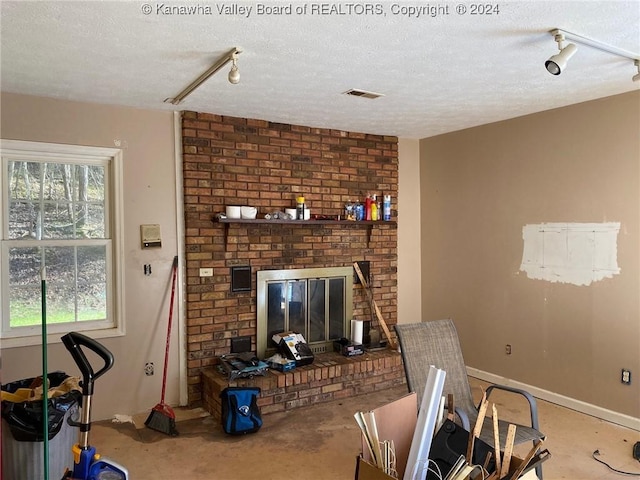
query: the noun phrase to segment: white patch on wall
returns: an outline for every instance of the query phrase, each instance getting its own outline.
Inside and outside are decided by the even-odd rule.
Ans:
[[[610,222],[608,223],[549,223],[525,225],[523,229],[524,250],[520,270],[526,272],[528,278],[585,286],[620,273],[620,269],[617,264],[617,236],[620,229],[620,222]]]

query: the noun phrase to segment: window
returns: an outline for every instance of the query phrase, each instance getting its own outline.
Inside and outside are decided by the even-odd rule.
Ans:
[[[0,145],[2,193],[0,201],[2,216],[1,260],[0,264],[2,311],[1,335],[4,347],[39,343],[44,302],[48,332],[55,338],[68,331],[96,331],[97,336],[117,335],[124,331],[120,316],[121,294],[120,243],[120,181],[121,151],[113,149],[3,140]],[[44,289],[46,302],[41,301]]]

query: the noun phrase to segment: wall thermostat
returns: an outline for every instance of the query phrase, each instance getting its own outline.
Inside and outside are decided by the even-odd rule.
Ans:
[[[140,226],[141,238],[141,244],[142,248],[161,247],[161,241],[160,224],[147,224]]]

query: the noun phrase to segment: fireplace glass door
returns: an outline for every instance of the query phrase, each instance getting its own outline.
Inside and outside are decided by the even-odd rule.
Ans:
[[[349,278],[342,276],[333,277],[329,276],[319,277],[297,278],[295,274],[290,278],[265,279],[262,289],[258,280],[258,337],[265,335],[264,342],[267,355],[273,352],[276,346],[271,339],[274,334],[289,331],[300,332],[316,354],[331,348],[333,340],[348,336],[348,328],[352,307],[348,304],[351,300],[350,290],[352,286]],[[260,329],[262,311],[264,311],[266,328]],[[267,295],[263,300],[265,308],[260,308],[262,293]]]

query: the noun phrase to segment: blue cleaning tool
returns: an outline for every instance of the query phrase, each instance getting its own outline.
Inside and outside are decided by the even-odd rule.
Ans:
[[[89,337],[77,332],[70,332],[62,337],[62,342],[71,354],[82,374],[82,401],[80,421],[68,421],[71,425],[79,427],[80,431],[79,442],[72,447],[74,462],[73,472],[67,471],[62,480],[128,480],[128,472],[126,468],[98,454],[95,447],[89,444],[89,434],[91,426],[91,402],[93,394],[95,380],[105,373],[113,366],[114,358],[111,352],[98,342]],[[102,368],[95,373],[82,348],[83,346],[98,355],[104,362]]]

